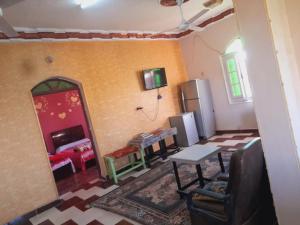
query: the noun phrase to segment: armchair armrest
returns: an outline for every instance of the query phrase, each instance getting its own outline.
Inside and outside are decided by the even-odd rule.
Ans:
[[[231,196],[229,195],[225,195],[223,194],[210,191],[199,188],[196,189],[192,191],[188,194],[186,199],[187,203],[187,205],[189,209],[193,207],[194,203],[193,202],[193,198],[194,194],[199,194],[206,197],[212,201],[220,202],[225,204],[229,198]]]
[[[203,209],[196,205],[198,204],[194,202],[193,197],[195,194],[199,194],[210,199],[211,203],[219,203],[223,205],[224,203],[224,212],[226,215],[225,207],[230,197],[230,195],[223,194],[210,191],[198,188],[197,190],[191,191],[188,195],[186,199],[187,206],[190,212],[193,213],[200,214],[200,215],[205,217],[208,219],[213,221],[213,224],[223,224],[226,219],[226,218],[208,209],[203,208]],[[207,204],[211,204],[208,201]]]
[[[199,194],[205,197],[208,199],[207,204],[210,204],[209,200],[210,202],[214,204],[215,203],[219,203],[223,205],[224,205],[224,213],[226,214],[225,207],[231,195],[227,194],[223,194],[210,191],[198,188],[198,189],[191,191],[188,195],[186,201],[187,199],[187,206],[190,212],[193,213],[199,214],[204,217],[205,217],[209,220],[213,221],[212,225],[213,224],[220,225],[220,224],[224,224],[224,221],[226,221],[226,216],[225,217],[220,214],[216,213],[212,211],[208,208],[203,208],[199,207],[193,198],[194,194]]]

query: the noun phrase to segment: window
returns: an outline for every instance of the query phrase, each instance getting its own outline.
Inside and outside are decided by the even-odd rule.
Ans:
[[[224,55],[222,57],[223,66],[224,70],[225,82],[228,96],[230,104],[246,102],[252,101],[252,94],[248,77],[246,68],[245,59],[245,53],[243,49],[242,43],[240,39],[235,39],[226,50]]]
[[[68,81],[57,78],[53,78],[55,79],[49,79],[40,83],[33,88],[32,91],[33,96],[43,95],[48,94],[55,93],[63,91],[70,90],[78,89],[78,86],[75,84]]]

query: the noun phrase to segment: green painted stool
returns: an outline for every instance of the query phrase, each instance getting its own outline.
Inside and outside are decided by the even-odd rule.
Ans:
[[[135,147],[131,146],[130,146],[123,148],[111,153],[104,156],[105,161],[109,177],[113,180],[116,185],[118,182],[118,178],[140,167],[146,168],[146,166],[144,156],[144,149],[139,149]],[[128,156],[130,168],[127,169],[119,173],[117,173],[115,166],[115,160],[126,156]],[[138,152],[140,152],[140,160],[135,160],[134,154]],[[125,168],[129,165],[125,165],[124,167],[120,168],[120,170]]]

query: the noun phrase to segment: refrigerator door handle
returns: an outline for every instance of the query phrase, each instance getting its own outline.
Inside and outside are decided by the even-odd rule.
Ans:
[[[186,108],[185,101],[184,93],[182,89],[183,88],[180,89],[181,93],[181,101],[183,109],[183,112],[186,112]]]

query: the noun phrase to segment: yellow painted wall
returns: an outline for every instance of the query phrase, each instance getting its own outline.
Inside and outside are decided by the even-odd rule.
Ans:
[[[64,76],[81,82],[84,90],[99,149],[99,154],[103,155],[125,145],[130,138],[138,133],[168,126],[168,117],[179,112],[177,85],[187,79],[182,59],[180,47],[177,41],[111,41],[107,42],[73,42],[0,44],[0,175],[0,225],[18,216],[52,201],[58,198],[54,181],[50,169],[46,151],[35,113],[30,92],[31,88],[39,82],[53,76]],[[139,78],[141,70],[153,67],[165,67],[169,85],[161,90],[162,98],[158,119],[154,122],[147,120],[143,114],[134,110],[138,106],[144,106],[146,112],[153,116],[155,106],[156,90],[148,91],[143,91]],[[45,59],[50,54],[54,59],[53,64],[46,64]]]

